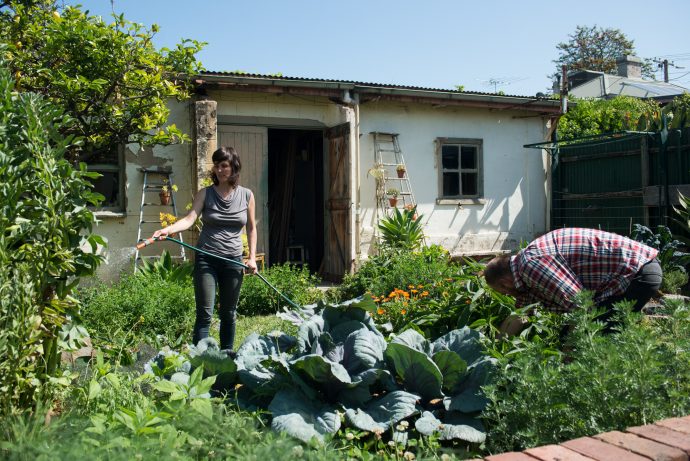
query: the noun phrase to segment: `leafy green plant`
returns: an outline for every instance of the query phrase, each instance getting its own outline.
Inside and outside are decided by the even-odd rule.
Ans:
[[[688,273],[683,271],[677,270],[672,270],[664,272],[660,290],[664,293],[674,294],[678,294],[681,290],[681,288],[687,284],[689,279]]]
[[[102,197],[92,191],[89,181],[95,175],[86,171],[84,164],[75,168],[64,156],[77,139],[62,137],[59,132],[70,121],[60,109],[35,94],[17,93],[3,57],[0,61],[0,182],[0,264],[4,269],[0,272],[0,312],[2,316],[0,338],[0,370],[4,371],[0,380],[2,387],[9,390],[0,396],[0,415],[22,410],[36,404],[39,393],[50,398],[50,378],[56,371],[58,364],[60,331],[78,311],[78,303],[69,295],[81,277],[93,273],[103,258],[97,254],[97,246],[106,244],[104,239],[91,233],[94,217],[88,206],[97,204]],[[6,57],[7,48],[0,45],[0,53]]]
[[[143,277],[157,277],[170,282],[190,282],[194,267],[191,262],[184,262],[180,264],[174,263],[170,254],[167,250],[164,250],[159,258],[153,262],[150,262],[145,259],[142,260],[141,266],[138,267],[136,274]]]
[[[300,306],[313,303],[322,298],[322,293],[316,286],[320,280],[318,276],[311,273],[306,266],[299,267],[291,263],[273,265],[262,272],[264,277],[288,298]],[[257,277],[245,276],[242,286],[237,311],[243,315],[250,315],[271,314],[279,311],[284,301],[280,296]]]
[[[633,227],[632,238],[658,250],[657,258],[664,273],[676,270],[685,272],[685,267],[690,261],[690,254],[681,250],[683,243],[675,239],[668,227],[661,225],[657,226],[656,233],[647,227],[636,223]]]
[[[490,379],[493,363],[482,351],[480,334],[467,328],[453,331],[431,343],[413,329],[403,332],[387,343],[367,312],[375,308],[371,299],[350,300],[338,306],[326,305],[308,307],[306,312],[319,312],[301,317],[293,313],[288,317],[300,324],[296,338],[280,333],[249,336],[237,350],[236,364],[237,380],[242,384],[235,396],[236,404],[249,409],[268,409],[272,414],[272,428],[305,441],[337,433],[343,423],[337,412],[345,414],[345,424],[355,430],[381,435],[391,430],[395,439],[396,425],[402,421],[416,428],[417,436],[434,436],[444,440],[460,440],[472,443],[482,443],[484,438],[481,422],[475,418],[487,402],[479,388]],[[234,383],[229,382],[226,390],[234,390]]]
[[[690,348],[690,311],[681,303],[675,303],[664,321],[649,321],[623,307],[618,310],[619,327],[611,334],[601,334],[605,324],[596,320],[599,310],[592,310],[591,297],[580,299],[581,309],[577,309],[567,320],[574,325],[566,353],[556,353],[544,343],[535,341],[513,354],[500,359],[496,383],[485,388],[491,403],[483,415],[489,426],[487,445],[492,453],[524,449],[632,426],[647,424],[663,418],[686,415],[690,410],[690,380],[686,372]]]
[[[152,338],[160,337],[163,344],[176,344],[177,337],[191,335],[195,312],[194,290],[191,281],[173,281],[157,277],[144,277],[128,274],[111,286],[100,282],[88,288],[81,290],[80,295],[83,304],[82,317],[85,325],[95,339],[107,344],[120,344],[124,341],[129,347],[136,347],[141,342],[151,342]]]
[[[416,207],[409,209],[405,209],[401,212],[398,208],[394,208],[390,215],[381,219],[378,225],[384,245],[405,250],[413,250],[419,248],[423,241],[424,237],[421,216],[416,216]]]

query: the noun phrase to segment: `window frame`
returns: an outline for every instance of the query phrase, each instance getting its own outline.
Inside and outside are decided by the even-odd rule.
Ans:
[[[126,214],[126,200],[125,195],[126,191],[125,160],[125,146],[121,144],[118,147],[117,158],[118,164],[102,163],[90,163],[88,160],[84,162],[87,166],[87,171],[101,173],[117,173],[118,187],[118,199],[116,204],[111,206],[102,206],[91,207],[96,215],[101,217],[113,215],[119,216]]]
[[[436,160],[438,179],[438,191],[437,204],[484,204],[484,183],[483,178],[484,174],[483,157],[483,139],[477,138],[458,138],[440,137],[435,140],[436,146]],[[442,150],[445,145],[458,145],[458,170],[447,170],[443,168]],[[443,194],[444,189],[443,176],[445,171],[457,172],[459,181],[459,190],[460,194],[455,196],[447,196]],[[461,150],[462,146],[470,146],[476,148],[476,168],[472,169],[462,168],[461,159]],[[467,195],[462,194],[462,173],[476,173],[477,177],[477,194]]]

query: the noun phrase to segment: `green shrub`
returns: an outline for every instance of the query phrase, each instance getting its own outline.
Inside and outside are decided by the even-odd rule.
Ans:
[[[81,296],[84,305],[82,315],[86,327],[95,338],[118,344],[124,341],[133,341],[134,338],[147,340],[162,335],[164,343],[173,344],[180,335],[185,335],[190,342],[195,315],[194,290],[190,279],[174,282],[156,277],[142,277],[135,275],[124,275],[120,281],[111,286],[102,283],[82,291]]]
[[[486,389],[492,403],[483,414],[490,426],[487,440],[490,451],[494,453],[528,448],[643,424],[669,417],[687,415],[690,411],[690,378],[687,371],[690,360],[690,313],[686,307],[676,306],[668,319],[660,321],[641,321],[641,315],[622,311],[618,314],[622,322],[617,332],[606,335],[601,333],[604,324],[593,320],[595,313],[588,313],[590,301],[570,317],[575,326],[569,338],[567,361],[540,342],[532,342],[523,350],[501,360],[497,382]]]
[[[678,294],[682,287],[686,285],[689,279],[688,275],[686,272],[678,270],[672,270],[664,272],[660,290],[664,293],[674,294]]]
[[[384,246],[409,250],[418,249],[422,243],[424,237],[421,216],[417,216],[416,206],[410,208],[406,208],[401,212],[398,208],[394,208],[392,213],[380,220],[378,226]]]
[[[322,293],[316,286],[320,281],[319,277],[311,273],[306,266],[300,268],[292,264],[272,265],[261,273],[266,279],[289,299],[298,305],[305,305],[314,303],[323,297]],[[245,276],[242,286],[238,306],[238,313],[249,316],[275,313],[288,303],[283,299],[257,276]]]

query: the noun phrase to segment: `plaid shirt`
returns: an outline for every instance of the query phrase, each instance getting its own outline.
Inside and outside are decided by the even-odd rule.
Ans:
[[[643,265],[657,257],[658,251],[634,240],[611,233],[591,229],[567,228],[553,231],[535,240],[511,259],[511,269],[514,276],[516,288],[526,294],[517,297],[517,304],[521,306],[538,302],[555,312],[567,312],[574,308],[573,297],[582,290],[594,291],[594,303],[599,303],[611,297],[621,295],[626,291],[633,277]]]

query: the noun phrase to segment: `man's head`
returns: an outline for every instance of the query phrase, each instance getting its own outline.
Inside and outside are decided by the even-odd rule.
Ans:
[[[488,285],[495,290],[501,293],[515,296],[519,294],[519,292],[515,286],[515,281],[510,266],[510,255],[502,255],[494,258],[489,262],[483,272],[485,278]]]

